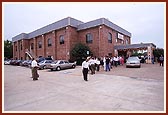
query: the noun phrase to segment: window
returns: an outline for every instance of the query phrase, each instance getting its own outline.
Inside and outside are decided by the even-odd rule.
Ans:
[[[86,43],[92,43],[93,42],[93,38],[91,33],[87,33],[89,34],[86,34]]]
[[[112,43],[112,34],[110,33],[108,33],[108,43]]]
[[[38,43],[38,48],[42,48],[42,42],[40,40]]]
[[[22,44],[21,42],[20,48],[22,51]]]
[[[17,50],[17,46],[15,46],[16,52]]]
[[[64,61],[65,64],[68,64],[68,61]]]
[[[126,44],[128,44],[128,40],[126,38],[125,43]]]
[[[31,43],[31,49],[34,49],[34,43]]]
[[[63,64],[65,62],[61,61],[60,60],[59,64]]]
[[[116,37],[116,39],[116,44],[118,41]]]
[[[51,46],[52,46],[52,41],[50,37],[48,40],[48,47]]]
[[[64,44],[64,36],[62,34],[60,37],[60,44]]]

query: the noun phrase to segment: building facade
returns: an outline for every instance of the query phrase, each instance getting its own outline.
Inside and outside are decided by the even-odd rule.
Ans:
[[[67,60],[71,58],[70,56],[70,52],[74,47],[77,43],[81,43],[89,47],[93,54],[93,56],[102,57],[106,56],[104,55],[109,55],[113,56],[117,54],[115,51],[114,46],[131,44],[131,33],[122,28],[115,24],[104,18],[102,18],[88,22],[85,23],[83,22],[70,17],[68,17],[61,20],[51,24],[27,34],[26,33],[22,33],[12,38],[13,46],[13,58],[16,59],[22,59],[20,60],[28,59],[30,54],[33,57],[37,58],[42,57],[51,57],[56,60],[57,59],[65,59]]]

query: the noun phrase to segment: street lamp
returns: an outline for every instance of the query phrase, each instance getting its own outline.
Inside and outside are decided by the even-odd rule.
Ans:
[[[99,56],[100,58],[100,30],[102,27],[103,26],[99,26],[99,41],[98,39],[99,43],[98,48],[99,52],[98,50]]]

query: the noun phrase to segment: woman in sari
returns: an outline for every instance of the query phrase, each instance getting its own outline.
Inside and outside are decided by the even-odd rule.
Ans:
[[[32,76],[33,80],[38,80],[39,76],[39,74],[37,72],[38,66],[37,62],[33,57],[32,60],[32,64],[31,62],[32,72]]]

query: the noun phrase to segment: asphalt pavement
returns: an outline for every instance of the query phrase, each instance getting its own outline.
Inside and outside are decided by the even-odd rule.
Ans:
[[[42,70],[38,70],[40,77],[40,79],[34,82],[31,77],[31,72],[30,68],[22,67],[18,66],[4,65],[3,81],[2,85],[3,91],[3,107],[2,109],[4,113],[20,112],[27,113],[32,113],[37,112],[41,113],[48,112],[57,113],[61,112],[66,113],[103,113],[130,112],[128,113],[150,112],[165,113],[165,90],[165,86],[164,67],[161,67],[157,64],[143,64],[141,68],[125,68],[125,66],[118,66],[116,69],[115,67],[109,72],[105,72],[101,67],[101,71],[97,72],[94,75],[88,74],[89,80],[87,82],[83,80],[81,66],[77,66],[75,69],[71,69],[58,71]]]

